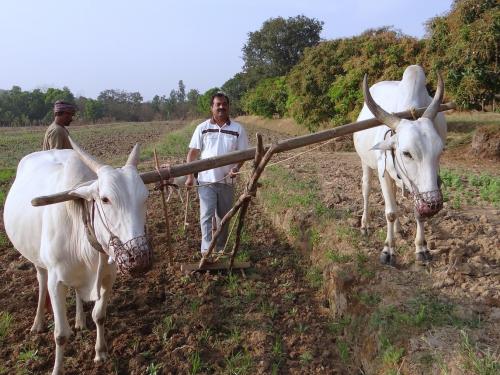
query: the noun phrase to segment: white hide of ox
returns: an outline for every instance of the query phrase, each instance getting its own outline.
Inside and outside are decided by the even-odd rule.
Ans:
[[[396,202],[396,186],[410,193],[414,201],[417,228],[415,241],[417,261],[427,261],[431,259],[424,236],[424,219],[437,213],[442,207],[442,196],[439,184],[439,160],[444,148],[447,130],[446,122],[443,114],[438,112],[444,93],[444,84],[439,73],[437,90],[434,99],[430,97],[426,89],[426,78],[421,66],[414,65],[406,68],[401,81],[385,81],[377,83],[369,89],[366,75],[363,84],[365,103],[359,116],[358,121],[370,118],[374,116],[385,125],[354,133],[354,145],[361,160],[363,173],[362,188],[364,204],[361,225],[362,231],[366,233],[369,227],[368,202],[372,169],[377,171],[385,203],[385,214],[387,222],[387,235],[380,259],[383,264],[394,264],[395,260],[394,249],[395,245],[394,230],[400,230]],[[412,120],[401,119],[391,113],[428,106],[425,112],[420,118]]]
[[[106,360],[107,350],[104,334],[104,323],[106,308],[117,273],[117,264],[113,261],[114,253],[113,246],[108,246],[113,235],[123,243],[131,244],[129,249],[133,253],[135,241],[145,240],[146,202],[149,193],[137,171],[139,152],[138,144],[134,147],[124,167],[117,169],[101,164],[72,141],[73,150],[51,150],[29,154],[20,161],[15,180],[7,196],[4,209],[5,230],[11,242],[18,251],[35,265],[39,284],[39,294],[38,305],[32,331],[38,332],[45,330],[45,301],[48,291],[54,314],[54,336],[56,344],[55,363],[52,374],[60,374],[64,372],[63,364],[64,346],[72,332],[66,316],[66,295],[68,287],[76,288],[77,306],[76,328],[85,328],[85,319],[81,300],[96,301],[91,314],[97,328],[95,361]],[[30,202],[36,196],[52,194],[71,189],[71,194],[84,199],[39,207],[33,207]],[[81,214],[85,205],[96,209],[93,225],[96,239],[105,252],[98,252],[89,241]]]

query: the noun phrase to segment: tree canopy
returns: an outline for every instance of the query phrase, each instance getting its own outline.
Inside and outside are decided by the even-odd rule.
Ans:
[[[300,15],[286,19],[280,17],[272,18],[264,22],[260,30],[248,33],[248,40],[243,49],[244,71],[247,73],[250,86],[254,86],[260,79],[281,76],[289,72],[300,59],[305,48],[316,45],[320,40],[320,34],[324,23],[315,19]]]
[[[496,0],[456,0],[447,15],[433,18],[427,22],[427,38],[426,49],[427,67],[434,69],[438,69],[445,74],[448,92],[453,96],[458,105],[466,109],[477,108],[483,108],[485,102],[490,102],[500,90],[498,66],[500,31],[500,8]]]

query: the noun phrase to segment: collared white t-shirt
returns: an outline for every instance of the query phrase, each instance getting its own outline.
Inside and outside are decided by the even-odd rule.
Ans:
[[[198,125],[190,141],[189,148],[199,149],[201,152],[201,159],[204,159],[225,154],[234,151],[248,149],[248,138],[245,129],[238,123],[231,120],[221,127],[209,119]],[[238,164],[233,164],[205,171],[199,172],[198,176],[198,180],[202,182],[215,182],[220,180],[229,173],[231,169]],[[227,178],[221,182],[230,183],[231,178]]]

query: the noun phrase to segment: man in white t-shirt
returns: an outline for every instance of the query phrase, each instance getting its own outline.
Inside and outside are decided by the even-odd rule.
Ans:
[[[229,99],[226,94],[219,92],[212,96],[211,103],[212,118],[198,125],[191,139],[187,156],[187,162],[195,161],[200,157],[204,159],[225,154],[234,151],[248,149],[248,139],[245,129],[238,123],[229,119]],[[212,219],[215,215],[218,224],[233,205],[234,191],[233,181],[243,163],[230,165],[204,171],[198,173],[198,192],[200,200],[200,223],[202,234],[201,251],[202,255],[207,252],[212,238]],[[223,250],[228,234],[228,226],[225,225],[216,245],[218,251]],[[185,185],[189,187],[194,185],[195,181],[194,175],[188,175]]]

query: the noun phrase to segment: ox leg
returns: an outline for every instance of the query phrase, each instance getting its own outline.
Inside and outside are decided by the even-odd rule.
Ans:
[[[396,216],[396,220],[394,222],[394,232],[400,236],[404,235],[403,234],[403,229],[402,227],[398,216]],[[396,201],[397,193],[397,187],[396,183],[392,180],[391,179],[391,184],[393,192],[393,196],[394,194],[396,205],[397,203],[397,199]]]
[[[66,301],[67,287],[62,282],[57,279],[57,275],[54,273],[49,273],[48,278],[48,289],[54,314],[54,336],[56,344],[56,349],[55,362],[52,375],[58,375],[64,373],[63,359],[64,355],[64,347],[68,339],[72,334],[72,332],[67,319],[66,308]]]
[[[387,172],[383,177],[379,175],[379,179],[385,203],[385,213],[387,225],[387,234],[383,249],[380,255],[380,261],[384,264],[395,265],[395,255],[394,250],[395,246],[394,229],[394,225],[397,218],[397,206],[391,179]]]
[[[107,355],[107,347],[105,339],[104,330],[104,323],[106,316],[106,311],[107,305],[111,295],[111,292],[114,281],[114,277],[110,276],[103,279],[101,287],[101,298],[96,301],[92,313],[92,317],[96,325],[96,330],[97,332],[95,348],[96,356],[95,354],[94,362],[106,361]]]
[[[420,262],[427,262],[432,260],[432,256],[429,251],[427,247],[427,243],[425,239],[424,223],[417,214],[416,216],[415,214],[417,226],[415,242],[416,251],[415,249],[416,260]]]
[[[78,292],[78,291],[75,290],[76,308],[76,310],[75,329],[82,330],[86,329],[87,328],[85,315],[83,307],[83,302],[81,297]]]
[[[38,284],[39,284],[39,292],[37,309],[35,319],[32,327],[30,331],[38,333],[44,331],[46,327],[45,323],[45,304],[47,300],[47,284],[48,274],[46,269],[38,267],[36,267]]]
[[[363,163],[362,168],[363,173],[362,180],[362,184],[363,206],[363,212],[361,220],[361,230],[362,234],[367,235],[369,230],[369,198],[371,187],[371,182],[372,172],[371,168],[367,165]]]

